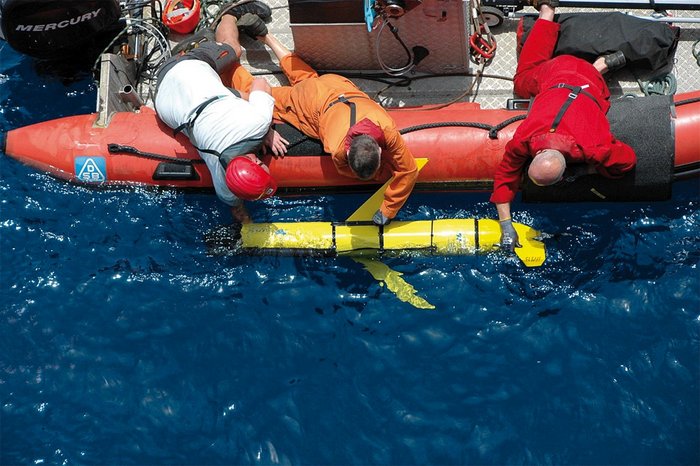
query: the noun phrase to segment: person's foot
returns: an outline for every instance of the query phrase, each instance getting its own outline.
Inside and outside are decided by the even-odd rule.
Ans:
[[[250,37],[255,40],[259,36],[264,36],[268,34],[267,28],[263,20],[259,16],[249,13],[245,13],[237,22],[238,29]]]
[[[224,7],[225,14],[233,15],[236,19],[240,19],[247,14],[252,14],[257,16],[264,22],[270,22],[272,13],[269,6],[262,2],[257,0],[249,1],[244,1],[239,3],[234,6],[228,5]]]
[[[608,72],[612,72],[618,70],[626,65],[626,59],[622,51],[616,51],[602,56]]]
[[[559,6],[559,4],[558,0],[528,0],[528,3],[532,6],[539,11],[541,6],[543,5],[547,5],[551,7],[551,8],[555,8]]]

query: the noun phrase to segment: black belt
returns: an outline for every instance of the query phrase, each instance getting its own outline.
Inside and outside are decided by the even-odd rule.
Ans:
[[[350,109],[350,128],[356,124],[356,108],[355,103],[350,101],[350,99],[369,98],[365,96],[352,96],[347,98],[343,95],[340,95],[337,99],[329,104],[323,112],[325,113],[333,106],[338,103],[343,103],[347,105]]]
[[[594,96],[588,92],[581,86],[572,86],[564,83],[560,83],[550,88],[550,89],[563,88],[569,89],[571,91],[569,94],[567,99],[564,103],[555,117],[549,132],[555,132],[563,117],[566,112],[575,99],[581,94],[591,99],[598,107],[602,112],[602,108]]]

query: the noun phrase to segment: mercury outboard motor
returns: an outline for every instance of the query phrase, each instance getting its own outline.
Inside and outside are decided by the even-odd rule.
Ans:
[[[94,51],[95,47],[104,47],[120,28],[118,24],[122,12],[117,0],[5,0],[0,4],[1,10],[0,25],[3,37],[13,49],[30,56],[42,59],[59,60],[69,58],[84,58],[85,54],[100,53]]]

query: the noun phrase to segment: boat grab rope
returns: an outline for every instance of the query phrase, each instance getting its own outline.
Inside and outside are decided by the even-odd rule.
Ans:
[[[700,173],[700,162],[692,162],[687,164],[681,165],[674,167],[673,179],[674,181],[697,177]]]
[[[204,159],[183,159],[164,155],[141,151],[134,147],[130,146],[113,143],[108,143],[108,152],[111,154],[122,154],[131,155],[148,159],[163,161],[176,164],[189,165],[196,163],[204,163]]]
[[[421,130],[445,127],[466,127],[482,129],[488,131],[488,135],[490,139],[498,139],[498,132],[513,123],[522,120],[526,118],[526,114],[522,114],[510,118],[496,125],[490,125],[485,123],[475,122],[463,122],[459,121],[451,122],[438,122],[422,124],[401,129],[399,134],[404,134]]]
[[[674,104],[677,108],[679,106],[697,102],[700,102],[700,97],[693,97],[695,98],[691,98],[675,102],[674,103]]]

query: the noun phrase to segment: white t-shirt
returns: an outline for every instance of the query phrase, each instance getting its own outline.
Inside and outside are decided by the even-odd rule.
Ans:
[[[221,152],[233,144],[246,139],[261,139],[268,132],[272,119],[274,100],[272,96],[262,91],[252,91],[247,101],[232,94],[223,84],[219,76],[212,67],[203,61],[190,59],[181,61],[171,68],[162,78],[159,84],[154,106],[162,121],[174,129],[189,120],[197,107],[211,97],[224,96],[206,106],[196,119],[191,131],[186,132],[192,143],[198,148]],[[228,205],[234,205],[240,202],[227,187],[225,183],[225,172],[217,157],[200,151],[200,155],[205,161],[212,175],[215,190],[219,198]]]

